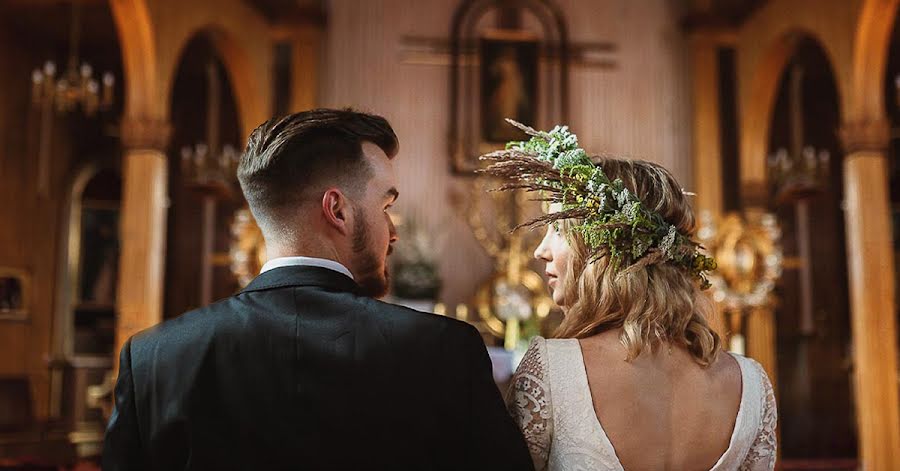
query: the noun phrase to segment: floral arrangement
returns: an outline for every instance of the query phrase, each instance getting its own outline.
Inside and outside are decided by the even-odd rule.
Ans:
[[[664,220],[662,216],[646,207],[624,184],[620,179],[610,180],[600,166],[593,164],[586,152],[579,146],[577,136],[565,126],[556,126],[550,132],[538,131],[507,118],[509,123],[531,136],[530,140],[508,142],[506,149],[483,155],[481,159],[493,162],[481,172],[510,181],[498,190],[502,191],[519,189],[544,193],[542,200],[561,204],[562,210],[543,215],[520,226],[532,227],[567,220],[577,220],[575,229],[584,239],[596,258],[608,254],[613,268],[624,273],[642,266],[660,263],[669,263],[685,270],[698,280],[703,289],[709,288],[709,284],[705,272],[716,268],[715,260],[700,253],[699,244]]]

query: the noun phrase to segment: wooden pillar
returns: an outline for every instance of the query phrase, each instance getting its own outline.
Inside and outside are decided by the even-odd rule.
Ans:
[[[745,329],[746,334],[747,356],[759,362],[768,375],[774,387],[777,391],[776,381],[777,377],[776,340],[774,310],[769,307],[752,309],[747,315]]]
[[[900,470],[900,406],[898,394],[895,279],[889,199],[888,164],[885,152],[888,145],[889,127],[884,120],[844,124],[842,131],[846,155],[844,161],[845,222],[851,305],[851,324],[859,443],[862,468],[872,471]]]
[[[689,190],[697,194],[693,199],[693,208],[697,216],[706,211],[715,221],[722,215],[723,207],[721,137],[720,120],[719,89],[718,50],[721,45],[733,43],[735,35],[730,32],[700,27],[690,33],[690,45],[692,82],[693,118],[693,187]],[[708,320],[712,328],[724,339],[728,330],[724,313],[717,304],[716,311]]]
[[[694,200],[694,208],[695,212],[708,211],[715,217],[721,215],[723,205],[722,196],[722,176],[720,129],[718,50],[719,44],[714,35],[703,32],[694,32],[690,38],[693,89],[692,94],[694,115],[693,124],[693,192],[697,194]]]
[[[139,331],[159,323],[162,319],[163,290],[165,255],[167,198],[167,158],[164,151],[169,135],[169,125],[164,120],[132,119],[122,123],[122,139],[125,150],[123,157],[123,188],[120,227],[121,241],[117,296],[118,320],[116,328],[115,351],[117,355],[126,340]]]
[[[296,29],[291,35],[292,50],[291,63],[291,99],[290,112],[297,112],[315,108],[318,103],[319,86],[318,82],[322,31],[320,27],[313,25],[305,25]]]
[[[277,43],[288,44],[290,48],[290,63],[289,72],[290,76],[288,112],[292,113],[316,108],[319,101],[319,83],[318,79],[320,68],[323,26],[315,22],[289,22],[272,26],[272,40]]]

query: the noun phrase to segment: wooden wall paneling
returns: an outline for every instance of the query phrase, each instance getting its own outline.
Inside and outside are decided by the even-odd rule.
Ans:
[[[450,22],[457,0],[436,0],[425,3],[412,0],[377,0],[367,1],[337,0],[330,3],[328,34],[325,38],[321,105],[334,107],[351,106],[386,116],[400,138],[400,153],[395,161],[402,193],[395,210],[407,218],[414,218],[434,239],[435,252],[444,284],[441,301],[450,306],[471,300],[479,284],[487,280],[493,266],[452,204],[455,199],[484,198],[481,194],[471,194],[469,178],[450,175],[447,151],[449,68],[438,61],[428,65],[403,63],[402,39],[406,36],[448,39]],[[687,41],[678,25],[681,12],[675,3],[660,0],[592,2],[558,0],[573,42],[611,41],[617,44],[616,58],[621,60],[615,70],[573,68],[570,75],[570,125],[588,151],[596,153],[607,152],[653,160],[671,168],[686,188],[694,188],[690,149],[690,87],[687,75]]]

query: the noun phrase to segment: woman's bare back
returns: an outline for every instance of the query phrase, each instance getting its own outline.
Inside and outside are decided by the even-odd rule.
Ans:
[[[702,368],[684,348],[664,344],[654,352],[646,352],[626,363],[626,350],[619,339],[620,329],[579,340],[595,413],[611,443],[623,468],[627,470],[710,470],[728,448],[740,406],[742,393],[741,367],[730,355],[722,354],[707,368]]]

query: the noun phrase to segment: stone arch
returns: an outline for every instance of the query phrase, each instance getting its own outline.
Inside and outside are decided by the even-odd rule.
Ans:
[[[121,44],[123,59],[125,102],[124,118],[151,122],[167,120],[175,73],[183,49],[198,31],[207,33],[225,63],[238,105],[240,125],[245,136],[271,114],[270,79],[271,51],[269,29],[265,19],[240,0],[224,0],[211,10],[203,2],[180,2],[176,11],[166,2],[149,2],[145,0],[112,0],[110,4]]]
[[[267,94],[259,95],[267,90],[264,84],[258,82],[263,79],[256,77],[253,64],[249,55],[233,36],[217,25],[210,25],[195,29],[180,46],[178,53],[178,59],[167,83],[165,93],[166,103],[170,103],[174,92],[174,85],[177,72],[177,66],[180,62],[183,53],[190,41],[199,35],[205,36],[210,42],[224,64],[231,88],[231,92],[237,103],[239,126],[245,139],[257,125],[269,117]]]
[[[159,81],[157,62],[155,29],[151,19],[151,14],[145,0],[113,0],[110,5],[117,30],[121,49],[124,75],[122,82],[124,89],[124,118],[157,119],[165,115],[165,104],[158,101],[156,93],[158,89]]]
[[[185,47],[198,34],[205,34],[219,53],[227,72],[237,104],[240,126],[244,139],[259,124],[271,116],[271,70],[272,54],[270,28],[263,17],[244,2],[237,0],[224,0],[216,4],[216,9],[210,9],[203,2],[180,2],[177,9],[179,21],[160,21],[158,34],[159,48],[159,68],[161,80],[160,100],[167,109],[172,96],[176,73]],[[155,15],[160,16],[173,15],[170,10],[160,9]]]
[[[852,83],[850,93],[850,108],[847,114],[848,121],[857,121],[864,122],[881,120],[885,115],[885,105],[883,99],[883,82],[887,65],[887,55],[900,0],[864,0],[855,34],[852,64]]]

